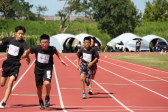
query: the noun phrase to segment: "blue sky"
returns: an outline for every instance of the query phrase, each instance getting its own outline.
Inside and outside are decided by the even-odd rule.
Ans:
[[[34,5],[34,8],[32,8],[32,10],[35,14],[36,13],[36,9],[35,6],[39,6],[38,5],[42,6],[46,6],[48,9],[49,10],[45,12],[44,15],[55,15],[57,12],[58,11],[61,9],[62,9],[64,2],[65,1],[51,0],[24,0],[27,2],[31,2],[29,3]],[[148,1],[152,2],[154,0],[130,0],[133,1],[135,5],[137,8],[138,9],[143,13],[146,6],[145,5],[146,2]]]

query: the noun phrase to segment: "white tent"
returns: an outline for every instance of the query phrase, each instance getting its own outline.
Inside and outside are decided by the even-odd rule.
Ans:
[[[66,50],[66,46],[69,43],[72,46],[72,44],[75,39],[75,36],[70,34],[58,34],[51,37],[51,38],[55,38],[57,40],[57,43],[54,42],[51,42],[51,44],[50,45],[55,46],[55,44],[58,44],[59,43],[59,45],[57,45],[57,47],[56,48],[59,46],[59,50],[62,53],[63,50]],[[54,39],[51,39],[54,40]],[[61,45],[59,46],[59,45]],[[61,47],[60,47],[61,46]]]
[[[135,47],[135,46],[137,39],[141,39],[142,38],[134,34],[130,33],[125,33],[123,34],[122,34],[117,37],[113,39],[109,42],[106,44],[109,46],[116,46],[118,48],[119,46],[119,50],[121,48],[123,48],[124,51],[126,47],[129,51],[134,51]],[[146,41],[142,41],[142,46],[144,46],[140,49],[143,50],[149,50],[149,47]],[[123,45],[119,45],[117,44],[121,43],[122,41]]]
[[[99,46],[102,46],[102,43],[100,39],[94,36],[87,34],[79,34],[75,36],[77,40],[78,40],[82,43],[80,44],[83,44],[83,40],[86,36],[90,36],[95,37],[98,42]]]
[[[167,41],[163,38],[155,35],[148,35],[141,38],[145,40],[149,43],[153,40],[155,39],[156,40],[160,39],[164,41],[166,41],[164,42],[168,45]]]
[[[56,47],[57,51],[58,50],[61,54],[62,52],[63,47],[62,46],[56,38],[52,37],[50,37],[50,46],[52,46]]]
[[[129,40],[131,41],[127,41],[126,46],[129,50],[130,51],[134,51],[135,49],[136,44],[137,40]],[[149,44],[146,40],[142,40],[141,43],[141,47],[140,48],[141,52],[142,50],[146,51],[149,51],[150,49],[149,48]]]
[[[82,45],[83,43],[83,41],[84,37],[88,36],[92,36],[93,35],[85,34],[81,34],[74,36],[76,35],[68,34],[58,34],[50,37],[51,41],[50,39],[50,44],[51,46],[55,46],[59,51],[60,53],[61,51],[61,53],[65,51],[66,53],[67,50],[71,50],[69,49],[68,49],[65,47],[69,44],[71,47],[72,49],[72,45],[75,39],[76,40],[81,42]],[[98,45],[101,46],[102,46],[102,42],[96,37],[97,42],[98,40]]]

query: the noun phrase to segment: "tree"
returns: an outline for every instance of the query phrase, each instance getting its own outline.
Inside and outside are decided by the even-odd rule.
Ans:
[[[14,0],[1,0],[0,3],[0,12],[1,12],[3,17],[6,18],[8,13],[11,8],[12,10],[12,1]]]
[[[89,15],[90,17],[89,12],[88,10],[87,10],[89,6],[89,3],[88,5],[87,0],[58,0],[61,1],[65,1],[64,5],[62,9],[63,10],[58,11],[58,14],[57,12],[56,16],[60,16],[61,17],[60,24],[60,32],[63,33],[66,31],[73,22],[77,21],[77,19],[73,19],[72,21],[71,16],[73,12],[75,15],[79,14],[83,12],[85,12],[85,16]]]
[[[134,32],[135,27],[137,26],[140,20],[140,12],[138,15],[138,11],[134,5],[134,3],[129,0],[90,0],[90,1],[92,4],[93,13],[93,17],[98,24],[98,28],[102,30],[101,31],[105,32],[110,35],[110,36],[114,38],[115,37],[123,33],[128,32]]]
[[[44,15],[44,12],[48,10],[46,6],[39,6],[41,5],[37,6],[36,5],[37,15],[39,17],[42,15]],[[42,13],[42,14],[41,15],[41,13]]]
[[[0,11],[4,17],[4,18],[11,19],[16,19],[16,18],[20,19],[22,17],[26,17],[24,18],[28,19],[33,16],[33,13],[29,10],[34,6],[32,5],[31,5],[27,2],[23,1],[25,0],[1,0],[0,3],[1,4],[0,7]]]
[[[143,17],[144,20],[149,21],[164,21],[168,20],[168,0],[154,0],[151,4],[148,0],[148,2],[146,2],[146,6],[145,11]]]

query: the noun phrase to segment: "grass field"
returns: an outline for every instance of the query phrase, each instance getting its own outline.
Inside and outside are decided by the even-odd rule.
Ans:
[[[168,56],[167,54],[165,55],[125,55],[115,56],[111,56],[109,57],[113,58],[126,61],[139,64],[152,67],[168,71]]]

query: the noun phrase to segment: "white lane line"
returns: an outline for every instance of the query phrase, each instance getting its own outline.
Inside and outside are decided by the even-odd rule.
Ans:
[[[123,66],[121,66],[117,64],[111,63],[107,61],[105,61],[101,59],[98,59],[101,61],[114,65],[128,70],[138,73],[148,76],[153,78],[158,79],[162,81],[168,82],[168,80],[166,80],[156,77],[152,76],[148,74],[144,73],[134,70],[128,68]]]
[[[168,72],[163,70],[159,70],[154,68],[149,67],[137,64],[125,61],[112,58],[107,58],[109,59],[122,62],[134,65],[146,68],[157,71],[161,72],[168,73]]]
[[[64,106],[61,93],[59,85],[57,76],[55,66],[53,64],[55,78],[56,82],[57,89],[58,91],[59,99],[61,107],[64,112],[67,112]]]
[[[148,88],[141,85],[130,80],[117,74],[106,69],[100,66],[97,66],[100,68],[112,74],[117,76],[126,80],[139,86],[147,90],[160,96],[166,99],[168,99],[168,97],[165,96],[154,91]]]
[[[31,64],[27,70],[26,68],[26,71],[24,73],[15,84],[12,88],[11,92],[12,91],[14,90],[14,89],[21,80],[25,75],[32,66],[34,64],[35,60],[31,63]],[[2,99],[1,103],[3,101]]]
[[[110,96],[117,102],[121,105],[122,105],[122,107],[131,112],[134,112],[122,103],[116,98],[112,95],[109,93],[111,92],[109,92],[100,85],[94,80],[92,81],[96,84],[102,89]],[[65,58],[75,66],[77,66],[70,60],[68,60],[70,59],[65,56]]]

